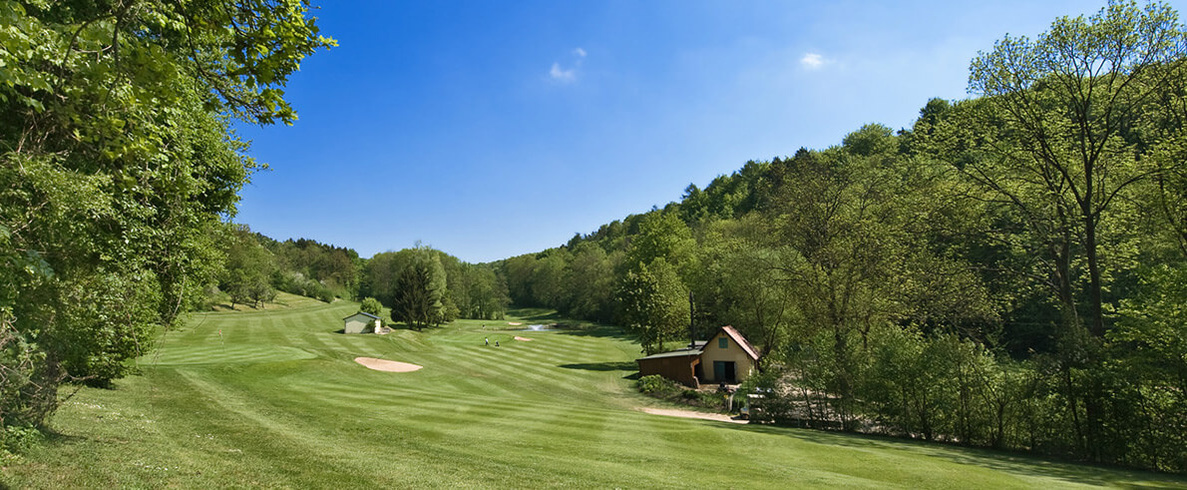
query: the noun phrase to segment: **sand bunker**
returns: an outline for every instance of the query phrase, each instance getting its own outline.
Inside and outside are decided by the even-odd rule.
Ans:
[[[507,322],[508,325],[517,326],[524,324],[521,322]]]
[[[521,341],[533,341],[533,339],[529,338],[522,337],[518,336],[516,336],[515,335],[514,340]]]
[[[368,368],[375,370],[389,372],[410,372],[422,369],[422,366],[408,363],[380,359],[367,357],[356,357],[354,361]]]
[[[673,409],[643,408],[641,410],[650,414],[687,418],[719,421],[744,424],[749,422],[745,420],[733,420],[730,416],[723,414],[716,414]]]

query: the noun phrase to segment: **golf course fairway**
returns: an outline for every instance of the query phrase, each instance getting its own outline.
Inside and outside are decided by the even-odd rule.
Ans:
[[[630,378],[640,348],[613,328],[523,332],[507,322],[526,323],[532,319],[512,318],[498,322],[465,320],[420,332],[398,329],[387,335],[343,335],[341,319],[357,311],[357,304],[343,301],[327,304],[282,293],[282,306],[256,311],[215,312],[192,315],[184,327],[164,334],[153,351],[138,360],[139,374],[118,381],[114,390],[82,389],[65,401],[50,425],[57,433],[2,469],[0,484],[15,488],[180,487],[404,488],[408,487],[779,488],[829,487],[904,488],[1048,488],[1089,486],[1180,487],[1186,482],[1173,476],[1058,463],[1021,456],[933,444],[814,431],[645,414],[644,407],[671,408],[636,393]],[[374,370],[354,362],[359,356],[422,366],[406,373]]]

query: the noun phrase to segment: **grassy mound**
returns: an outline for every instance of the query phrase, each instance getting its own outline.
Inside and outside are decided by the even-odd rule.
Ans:
[[[1160,475],[1052,463],[983,451],[819,432],[647,415],[637,407],[658,403],[636,392],[630,379],[639,347],[609,328],[531,332],[532,342],[514,342],[515,332],[492,330],[491,322],[465,321],[420,333],[401,329],[385,335],[341,335],[341,318],[357,310],[356,304],[341,301],[258,311],[217,312],[195,315],[185,328],[166,334],[154,352],[140,359],[141,374],[118,382],[115,390],[84,389],[67,401],[52,423],[58,434],[1,471],[0,483],[19,488],[107,487],[218,487],[231,486],[368,488],[383,487],[813,487],[860,486],[1024,488],[1088,485],[1175,486],[1186,482]],[[374,371],[354,362],[359,355],[425,366],[409,374]]]

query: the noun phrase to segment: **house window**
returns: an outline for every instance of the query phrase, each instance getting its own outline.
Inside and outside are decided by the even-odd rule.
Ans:
[[[724,337],[720,337],[722,338],[719,338],[719,348],[724,349],[728,348],[728,339]]]

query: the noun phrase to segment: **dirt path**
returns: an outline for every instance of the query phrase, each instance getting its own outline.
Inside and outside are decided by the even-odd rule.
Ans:
[[[734,420],[729,415],[708,413],[685,410],[673,409],[645,408],[640,409],[649,414],[686,418],[700,419],[743,424],[748,423],[746,420]]]
[[[409,363],[400,362],[367,357],[356,357],[354,361],[366,367],[374,370],[390,372],[410,372],[422,369],[422,366]]]

